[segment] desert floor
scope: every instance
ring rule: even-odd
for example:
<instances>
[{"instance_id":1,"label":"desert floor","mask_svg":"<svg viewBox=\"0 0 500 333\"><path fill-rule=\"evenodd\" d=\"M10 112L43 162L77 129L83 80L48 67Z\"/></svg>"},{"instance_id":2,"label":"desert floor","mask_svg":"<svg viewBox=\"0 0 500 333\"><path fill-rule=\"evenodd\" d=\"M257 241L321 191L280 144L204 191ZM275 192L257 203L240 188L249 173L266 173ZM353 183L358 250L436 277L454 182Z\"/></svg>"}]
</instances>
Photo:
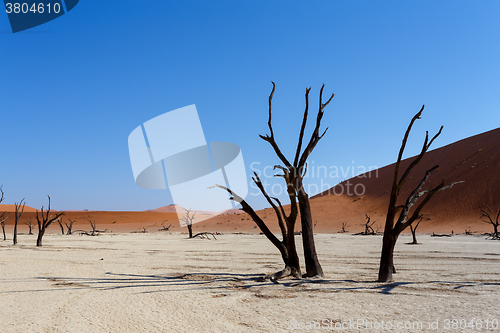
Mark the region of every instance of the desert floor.
<instances>
[{"instance_id":1,"label":"desert floor","mask_svg":"<svg viewBox=\"0 0 500 333\"><path fill-rule=\"evenodd\" d=\"M36 236L20 235L18 246L12 246L10 241L0 241L0 314L1 332L274 332L297 331L387 332L445 332L500 331L500 306L500 241L485 240L482 236L457 236L441 238L419 235L420 245L407 245L410 236L402 236L396 248L395 263L398 272L393 283L376 283L381 236L355 236L348 234L317 234L316 240L319 257L326 275L325 280L306 280L284 279L278 284L256 281L261 275L282 269L279 253L262 235L227 234L219 235L217 240L187 239L185 233L141 233L104 234L96 237L73 235L68 236L48 234L44 238L44 247L34 247ZM464 329L465 324L475 326Z\"/></svg>"}]
</instances>

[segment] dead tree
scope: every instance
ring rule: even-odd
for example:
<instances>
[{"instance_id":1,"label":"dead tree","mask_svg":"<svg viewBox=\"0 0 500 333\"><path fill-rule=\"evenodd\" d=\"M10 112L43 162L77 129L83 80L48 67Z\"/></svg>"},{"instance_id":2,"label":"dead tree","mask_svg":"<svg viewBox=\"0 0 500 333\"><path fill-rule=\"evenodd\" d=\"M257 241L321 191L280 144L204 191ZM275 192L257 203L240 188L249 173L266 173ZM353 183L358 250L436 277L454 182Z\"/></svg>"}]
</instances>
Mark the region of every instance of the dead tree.
<instances>
[{"instance_id":1,"label":"dead tree","mask_svg":"<svg viewBox=\"0 0 500 333\"><path fill-rule=\"evenodd\" d=\"M419 225L423 219L423 215L422 214L419 218L418 222L413 226L414 225L409 225L412 236L412 242L408 244L410 244L415 245L420 243L417 242L416 235L416 230Z\"/></svg>"},{"instance_id":2,"label":"dead tree","mask_svg":"<svg viewBox=\"0 0 500 333\"><path fill-rule=\"evenodd\" d=\"M266 236L280 251L285 262L285 270L274 275L281 277L291 274L297 276L300 271L299 263L294 240L294 229L297 216L297 200L301 219L301 226L306 270L305 277L324 276L323 271L317 256L314 240L312 215L308 195L303 186L303 179L307 170L307 160L319 141L325 134L328 128L320 134L321 121L326 107L333 99L334 93L324 104L322 100L324 85L320 88L319 103L314 129L304 149L302 148L309 109L309 93L312 88L306 88L305 99L305 107L295 155L292 163L285 157L275 140L272 124L272 101L276 85L272 82L273 87L268 99L269 108L268 113L268 121L269 135L259 135L264 140L270 144L277 156L283 164L273 167L284 172L280 176L284 178L287 186L287 192L290 200L291 208L290 214L286 215L280 202L275 198L269 198L256 174L254 180L276 213L282 234L282 241L280 241L272 234L264 223L246 202L242 209L248 213ZM234 199L237 195L229 191Z\"/></svg>"},{"instance_id":3,"label":"dead tree","mask_svg":"<svg viewBox=\"0 0 500 333\"><path fill-rule=\"evenodd\" d=\"M95 236L99 235L99 233L103 233L107 231L107 229L103 230L99 230L96 228L96 224L95 220L92 220L88 218L86 218L87 222L88 220L90 224L92 229L90 232L87 232L83 230L77 230L80 231L80 235Z\"/></svg>"},{"instance_id":4,"label":"dead tree","mask_svg":"<svg viewBox=\"0 0 500 333\"><path fill-rule=\"evenodd\" d=\"M7 220L8 216L7 217L7 212L2 212L0 215L0 224L2 228L3 234L3 238L4 242L6 240L5 225L5 221ZM0 199L0 204L4 199L3 185L1 186L0 187L0 194L1 192Z\"/></svg>"},{"instance_id":5,"label":"dead tree","mask_svg":"<svg viewBox=\"0 0 500 333\"><path fill-rule=\"evenodd\" d=\"M427 190L421 190L432 172L439 168L438 164L428 170L420 182L406 200L405 204L397 205L398 198L400 191L413 168L421 161L433 142L441 133L443 125L435 136L429 142L428 131L426 134L423 146L419 155L413 160L399 179L399 171L400 165L409 134L414 123L422 114L424 107L423 105L421 110L413 117L407 129L402 142L395 168L389 202L383 238L383 243L378 278L378 282L385 282L392 281L392 276L395 271L393 260L394 248L399 235L404 230L419 218L421 210L437 192L451 187L457 183L454 183L445 187L445 180L443 179L438 185ZM413 205L425 194L425 197L409 217L409 212ZM399 211L399 215L396 221L396 216Z\"/></svg>"},{"instance_id":6,"label":"dead tree","mask_svg":"<svg viewBox=\"0 0 500 333\"><path fill-rule=\"evenodd\" d=\"M20 202L19 204L15 203L15 219L13 237L13 245L16 245L17 243L17 229L18 223L24 211L25 205L25 199L23 198ZM24 204L23 202L24 200Z\"/></svg>"},{"instance_id":7,"label":"dead tree","mask_svg":"<svg viewBox=\"0 0 500 333\"><path fill-rule=\"evenodd\" d=\"M210 235L215 239L213 240L217 240L214 233L209 232L201 232L196 234L191 238L195 238L198 237L203 239L207 239L210 240Z\"/></svg>"},{"instance_id":8,"label":"dead tree","mask_svg":"<svg viewBox=\"0 0 500 333\"><path fill-rule=\"evenodd\" d=\"M23 223L27 225L29 229L29 233L27 234L32 235L33 235L33 231L32 233L34 226L34 225L31 219L31 218L26 222Z\"/></svg>"},{"instance_id":9,"label":"dead tree","mask_svg":"<svg viewBox=\"0 0 500 333\"><path fill-rule=\"evenodd\" d=\"M186 210L186 215L180 220L185 222L187 226L189 234L189 238L193 238L192 228L193 220L196 214L196 212L194 212L191 216L190 213L191 210L189 209L190 210Z\"/></svg>"},{"instance_id":10,"label":"dead tree","mask_svg":"<svg viewBox=\"0 0 500 333\"><path fill-rule=\"evenodd\" d=\"M480 218L485 218L488 220L481 220L484 222L492 225L494 230L493 229L493 233L491 233L491 238L494 239L500 239L499 230L498 232L498 227L500 224L499 218L500 216L500 207L498 208L498 212L496 213L496 217L494 218L493 210L492 209L488 207L488 211L484 210L486 209L481 209L480 216Z\"/></svg>"},{"instance_id":11,"label":"dead tree","mask_svg":"<svg viewBox=\"0 0 500 333\"><path fill-rule=\"evenodd\" d=\"M44 212L44 208L42 205L41 211L36 210L36 216L38 228L38 234L36 246L42 246L42 239L45 233L47 228L54 222L59 220L64 214L64 212L56 213L55 216L50 215L50 202L51 200L49 195L48 197L48 206L47 211Z\"/></svg>"},{"instance_id":12,"label":"dead tree","mask_svg":"<svg viewBox=\"0 0 500 333\"><path fill-rule=\"evenodd\" d=\"M307 160L319 141L327 133L328 127L320 134L321 121L326 107L334 97L333 93L324 104L322 99L323 97L324 83L321 88L319 95L319 104L316 119L315 127L307 144L302 152L302 145L308 116L309 106L309 93L312 88L306 88L305 99L305 108L297 146L293 164L284 156L275 140L271 121L272 119L272 100L275 89L275 85L273 81L273 88L269 98L269 115L268 124L270 135L261 135L260 137L271 145L284 166L280 166L280 169L285 170L288 175L287 187L291 187L295 190L298 201L300 213L303 245L306 268L306 277L311 277L315 276L324 277L323 271L317 256L314 240L312 216L308 195L303 186L303 178L307 171Z\"/></svg>"},{"instance_id":13,"label":"dead tree","mask_svg":"<svg viewBox=\"0 0 500 333\"><path fill-rule=\"evenodd\" d=\"M169 230L172 225L171 223L168 227L164 226L164 222L162 222L162 228L158 229L158 231L169 231Z\"/></svg>"},{"instance_id":14,"label":"dead tree","mask_svg":"<svg viewBox=\"0 0 500 333\"><path fill-rule=\"evenodd\" d=\"M375 222L376 221L371 222L371 218L369 215L365 214L365 216L367 220L365 224L364 225L365 229L363 233L365 235L375 235L375 232L373 228L372 227Z\"/></svg>"},{"instance_id":15,"label":"dead tree","mask_svg":"<svg viewBox=\"0 0 500 333\"><path fill-rule=\"evenodd\" d=\"M341 233L345 233L349 231L346 230L346 228L348 224L348 222L344 221L343 223L342 221Z\"/></svg>"},{"instance_id":16,"label":"dead tree","mask_svg":"<svg viewBox=\"0 0 500 333\"><path fill-rule=\"evenodd\" d=\"M376 225L377 230L376 231L373 229L373 225L375 224L375 221L371 222L371 218L369 215L365 214L365 216L367 220L365 223L361 224L360 225L364 226L365 230L361 232L356 233L353 235L377 235L378 233L379 227Z\"/></svg>"},{"instance_id":17,"label":"dead tree","mask_svg":"<svg viewBox=\"0 0 500 333\"><path fill-rule=\"evenodd\" d=\"M69 218L68 217L69 223L69 224L66 222L63 223L66 225L67 230L66 234L69 235L73 234L72 233L72 229L73 225L76 221L77 220L72 220Z\"/></svg>"}]
</instances>

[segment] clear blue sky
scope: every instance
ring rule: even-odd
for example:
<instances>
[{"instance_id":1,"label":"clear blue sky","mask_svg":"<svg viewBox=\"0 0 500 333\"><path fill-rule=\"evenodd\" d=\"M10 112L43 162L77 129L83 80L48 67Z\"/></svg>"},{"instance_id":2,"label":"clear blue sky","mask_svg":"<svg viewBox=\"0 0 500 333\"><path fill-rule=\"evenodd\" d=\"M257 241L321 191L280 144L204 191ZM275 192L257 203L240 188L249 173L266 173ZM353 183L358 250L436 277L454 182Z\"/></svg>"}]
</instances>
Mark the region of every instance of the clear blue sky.
<instances>
[{"instance_id":1,"label":"clear blue sky","mask_svg":"<svg viewBox=\"0 0 500 333\"><path fill-rule=\"evenodd\" d=\"M51 22L24 32L12 34L6 14L0 14L0 184L4 184L6 203L15 203L25 196L28 205L39 208L50 193L54 209L127 210L151 209L172 203L168 191L142 189L135 185L129 161L127 137L136 126L162 113L196 103L207 141L230 141L241 146L248 172L253 161L272 166L278 162L270 147L257 136L267 133L267 100L273 80L277 85L274 103L275 135L286 155L293 155L303 110L305 88L311 86L311 109L316 109L319 86L326 84L325 93L337 94L325 113L323 124L331 128L310 158L317 166L383 166L394 162L406 124L424 103L427 110L414 129L407 156L418 153L426 129L434 133L443 124L444 132L435 144L435 148L500 126L500 1L269 1L81 1L71 12ZM252 197L248 200L259 208L266 206L261 198ZM328 179L333 185L340 179Z\"/></svg>"}]
</instances>

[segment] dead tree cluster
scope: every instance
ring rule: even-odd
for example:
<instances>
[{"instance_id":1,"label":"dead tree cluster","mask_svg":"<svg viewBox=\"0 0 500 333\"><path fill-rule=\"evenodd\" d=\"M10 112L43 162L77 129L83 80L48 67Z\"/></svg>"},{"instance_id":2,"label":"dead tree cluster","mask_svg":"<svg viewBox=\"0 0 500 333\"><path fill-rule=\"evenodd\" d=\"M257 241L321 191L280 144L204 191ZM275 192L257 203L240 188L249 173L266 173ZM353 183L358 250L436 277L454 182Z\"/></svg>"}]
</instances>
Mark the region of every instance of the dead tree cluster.
<instances>
[{"instance_id":1,"label":"dead tree cluster","mask_svg":"<svg viewBox=\"0 0 500 333\"><path fill-rule=\"evenodd\" d=\"M274 170L279 170L283 173L278 176L284 179L290 204L290 213L286 213L279 199L268 195L258 175L254 173L253 180L274 211L281 231L281 240L272 233L262 219L246 201L231 190L222 185L215 185L226 190L231 195L231 199L241 204L242 210L250 216L263 233L279 250L285 265L283 270L272 275L271 279L276 279L291 275L298 278L302 276L294 238L294 230L299 210L300 216L306 272L303 277L325 276L317 256L314 240L312 215L308 196L303 185L303 179L307 170L306 161L320 140L325 134L328 128L320 133L321 123L325 108L333 100L334 94L323 104L323 96L324 85L320 88L318 109L314 129L309 140L303 149L303 143L309 110L309 93L311 88L306 89L305 96L305 106L294 159L290 160L285 157L275 139L272 123L272 101L275 91L275 85L273 81L273 87L268 100L269 107L268 118L269 135L259 135L265 141L269 143L282 164L274 166Z\"/></svg>"},{"instance_id":2,"label":"dead tree cluster","mask_svg":"<svg viewBox=\"0 0 500 333\"><path fill-rule=\"evenodd\" d=\"M498 228L500 224L499 217L500 219L500 206L498 209L497 214L493 213L493 210L489 207L488 206L487 210L482 208L481 207L480 218L486 218L486 220L481 220L484 222L492 225L493 227L493 231L490 235L491 239L500 239Z\"/></svg>"},{"instance_id":3,"label":"dead tree cluster","mask_svg":"<svg viewBox=\"0 0 500 333\"><path fill-rule=\"evenodd\" d=\"M50 196L48 196L49 203L46 212L42 205L41 211L36 210L36 216L38 229L38 233L36 245L38 246L42 246L42 240L47 228L55 221L59 221L61 217L64 213L56 213L55 215L51 215ZM15 203L14 218L13 243L15 246L18 242L18 226L25 209L26 202L24 198L19 203ZM4 240L6 240L5 225L5 221L7 218L6 212L0 213L0 223L2 227L3 234ZM28 225L29 231L29 235L33 235L34 224L30 218L24 224ZM1 185L0 188L0 204L4 199L4 193Z\"/></svg>"}]
</instances>

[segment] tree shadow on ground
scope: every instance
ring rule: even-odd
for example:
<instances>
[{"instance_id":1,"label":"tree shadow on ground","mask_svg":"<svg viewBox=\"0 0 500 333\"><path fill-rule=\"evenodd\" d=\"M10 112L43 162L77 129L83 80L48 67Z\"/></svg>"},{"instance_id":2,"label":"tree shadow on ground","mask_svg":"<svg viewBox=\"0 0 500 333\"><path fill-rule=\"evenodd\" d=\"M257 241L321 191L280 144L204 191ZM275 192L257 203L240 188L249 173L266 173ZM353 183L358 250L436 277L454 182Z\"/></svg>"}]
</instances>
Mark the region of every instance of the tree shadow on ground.
<instances>
[{"instance_id":1,"label":"tree shadow on ground","mask_svg":"<svg viewBox=\"0 0 500 333\"><path fill-rule=\"evenodd\" d=\"M364 292L377 293L389 295L394 293L396 289L406 286L413 286L426 289L435 285L450 285L450 291L457 291L465 287L490 286L499 286L500 282L431 281L415 282L403 282L381 283L374 281L360 281L349 279L283 279L277 283L267 280L259 282L266 274L203 273L181 273L165 275L130 274L106 272L104 277L100 278L90 277L71 277L51 276L37 277L36 279L52 282L51 288L34 290L23 290L11 291L5 290L0 293L11 293L45 291L84 289L106 290L135 289L140 293L151 293L181 291L209 290L215 292L246 290L251 291L261 291L265 288L270 291L275 290L297 293L309 293L316 292L327 293L350 292ZM31 278L15 282L31 282Z\"/></svg>"}]
</instances>

